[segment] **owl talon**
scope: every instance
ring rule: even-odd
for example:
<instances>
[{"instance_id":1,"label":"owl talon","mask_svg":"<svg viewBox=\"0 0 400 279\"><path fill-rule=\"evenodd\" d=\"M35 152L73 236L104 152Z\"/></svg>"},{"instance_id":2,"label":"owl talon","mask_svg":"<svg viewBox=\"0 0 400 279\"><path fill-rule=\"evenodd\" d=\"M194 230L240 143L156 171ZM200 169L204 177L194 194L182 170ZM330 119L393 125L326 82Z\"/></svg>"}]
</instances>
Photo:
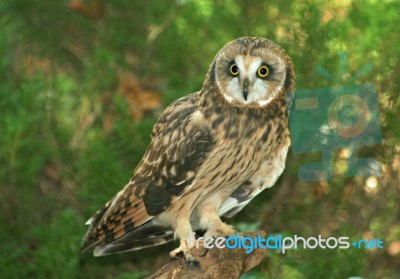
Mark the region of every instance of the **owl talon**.
<instances>
[{"instance_id":1,"label":"owl talon","mask_svg":"<svg viewBox=\"0 0 400 279\"><path fill-rule=\"evenodd\" d=\"M181 252L184 256L185 255L184 251L180 248L182 247L179 247L170 252L170 256L173 258L180 258L180 256L178 256Z\"/></svg>"},{"instance_id":2,"label":"owl talon","mask_svg":"<svg viewBox=\"0 0 400 279\"><path fill-rule=\"evenodd\" d=\"M186 258L186 264L189 266L200 267L200 265L199 261L197 261L194 257L190 255L190 257L188 258Z\"/></svg>"},{"instance_id":3,"label":"owl talon","mask_svg":"<svg viewBox=\"0 0 400 279\"><path fill-rule=\"evenodd\" d=\"M199 256L202 257L203 257L208 253L209 249L207 248L206 247L204 240L200 239L201 240L197 240L196 243L196 249L200 249L201 248L205 250L205 252Z\"/></svg>"},{"instance_id":4,"label":"owl talon","mask_svg":"<svg viewBox=\"0 0 400 279\"><path fill-rule=\"evenodd\" d=\"M170 256L174 258L178 258L177 255L181 253L182 253L185 258L187 264L191 266L199 266L199 262L191 255L190 250L190 249L194 247L188 247L188 243L187 240L181 239L179 247L170 252Z\"/></svg>"},{"instance_id":5,"label":"owl talon","mask_svg":"<svg viewBox=\"0 0 400 279\"><path fill-rule=\"evenodd\" d=\"M202 257L206 256L210 249L206 248L205 247L205 252L204 253L199 256Z\"/></svg>"}]
</instances>

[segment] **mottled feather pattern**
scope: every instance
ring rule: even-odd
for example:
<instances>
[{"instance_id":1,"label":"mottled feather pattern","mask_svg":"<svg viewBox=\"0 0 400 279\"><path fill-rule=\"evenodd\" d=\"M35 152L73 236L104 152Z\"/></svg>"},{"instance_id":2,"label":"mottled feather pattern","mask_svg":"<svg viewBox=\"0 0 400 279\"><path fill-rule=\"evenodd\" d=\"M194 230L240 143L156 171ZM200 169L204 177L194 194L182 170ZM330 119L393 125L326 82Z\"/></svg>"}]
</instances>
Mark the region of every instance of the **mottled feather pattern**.
<instances>
[{"instance_id":1,"label":"mottled feather pattern","mask_svg":"<svg viewBox=\"0 0 400 279\"><path fill-rule=\"evenodd\" d=\"M151 179L157 182L146 185L143 198L147 212L152 215L160 214L170 206L173 198L179 197L186 188L190 185L194 178L195 172L201 165L213 147L214 141L214 134L205 123L203 123L196 118L197 109L194 103L187 102L185 98L179 101L161 117L158 125L162 125L162 127L156 127L158 134L154 135L148 151L144 156L144 161L143 168L149 168L153 171ZM190 101L195 101L195 94L186 99ZM154 163L158 166L156 168L152 167ZM137 188L136 191L139 192L143 189Z\"/></svg>"},{"instance_id":2,"label":"mottled feather pattern","mask_svg":"<svg viewBox=\"0 0 400 279\"><path fill-rule=\"evenodd\" d=\"M85 244L81 247L83 251L97 245L104 245L114 241L150 220L154 216L164 211L170 206L173 199L179 197L184 190L192 182L196 170L213 146L213 134L206 126L197 122L195 102L198 94L192 94L180 99L166 109L153 129L151 142L143 158L137 167L134 174L129 183L123 190L118 193L114 199L107 203L103 209L96 213L92 220L89 230L85 237Z\"/></svg>"},{"instance_id":3,"label":"mottled feather pattern","mask_svg":"<svg viewBox=\"0 0 400 279\"><path fill-rule=\"evenodd\" d=\"M165 243L175 238L181 239L181 246L172 252L184 252L186 258L191 258L185 240L194 230L202 230L211 236L230 234L232 230L220 220L220 216L231 217L241 210L257 195L266 188L272 187L283 171L290 140L288 126L288 115L292 94L295 88L295 78L292 62L284 50L277 44L262 38L240 38L225 45L216 56L205 78L201 91L185 96L167 107L154 126L150 143L144 156L136 168L130 181L124 188L88 221L89 228L82 245L82 252L93 248L96 256L128 251ZM269 66L270 75L264 79L257 78L254 70L262 63ZM231 63L237 63L244 75L233 76L229 73ZM244 85L253 99L249 102L241 96Z\"/></svg>"},{"instance_id":4,"label":"mottled feather pattern","mask_svg":"<svg viewBox=\"0 0 400 279\"><path fill-rule=\"evenodd\" d=\"M219 209L219 214L225 217L231 218L239 212L255 197L265 189L273 186L284 170L286 157L290 143L290 138L287 132L285 133L282 140L279 145L263 162L258 169L249 180L247 180L231 194L229 198L225 200Z\"/></svg>"}]
</instances>

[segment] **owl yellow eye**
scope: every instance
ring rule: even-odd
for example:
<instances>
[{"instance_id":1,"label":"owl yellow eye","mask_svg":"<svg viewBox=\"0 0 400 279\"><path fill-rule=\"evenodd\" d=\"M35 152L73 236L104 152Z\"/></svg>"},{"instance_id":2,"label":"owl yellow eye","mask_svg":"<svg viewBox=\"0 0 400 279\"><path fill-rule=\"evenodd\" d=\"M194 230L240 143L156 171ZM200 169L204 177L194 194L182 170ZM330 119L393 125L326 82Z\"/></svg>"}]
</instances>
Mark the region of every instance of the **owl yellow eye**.
<instances>
[{"instance_id":1,"label":"owl yellow eye","mask_svg":"<svg viewBox=\"0 0 400 279\"><path fill-rule=\"evenodd\" d=\"M236 64L232 64L230 67L230 72L233 76L237 76L239 74L239 70L237 65Z\"/></svg>"},{"instance_id":2,"label":"owl yellow eye","mask_svg":"<svg viewBox=\"0 0 400 279\"><path fill-rule=\"evenodd\" d=\"M269 68L266 66L264 65L259 67L257 72L259 77L264 78L268 76L269 74Z\"/></svg>"}]
</instances>

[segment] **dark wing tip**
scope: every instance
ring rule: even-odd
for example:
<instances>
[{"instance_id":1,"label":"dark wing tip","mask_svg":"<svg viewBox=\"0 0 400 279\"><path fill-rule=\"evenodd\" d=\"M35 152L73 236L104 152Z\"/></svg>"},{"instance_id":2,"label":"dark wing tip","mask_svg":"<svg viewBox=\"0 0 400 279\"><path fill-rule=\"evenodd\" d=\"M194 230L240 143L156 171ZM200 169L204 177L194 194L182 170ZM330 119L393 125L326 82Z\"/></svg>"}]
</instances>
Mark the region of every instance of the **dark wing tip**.
<instances>
[{"instance_id":1,"label":"dark wing tip","mask_svg":"<svg viewBox=\"0 0 400 279\"><path fill-rule=\"evenodd\" d=\"M93 249L93 255L97 257L137 250L149 247L160 245L167 243L173 239L173 231L170 229L162 226L154 219L149 221L116 239L110 242L96 239L85 239L81 247L80 253L82 253Z\"/></svg>"},{"instance_id":2,"label":"dark wing tip","mask_svg":"<svg viewBox=\"0 0 400 279\"><path fill-rule=\"evenodd\" d=\"M109 204L106 204L103 208L96 212L96 213L84 224L89 226L89 227L85 235L84 235L80 249L80 253L84 253L90 250L91 249L100 241L97 235L97 231L94 228L98 225L108 208L107 205Z\"/></svg>"}]
</instances>

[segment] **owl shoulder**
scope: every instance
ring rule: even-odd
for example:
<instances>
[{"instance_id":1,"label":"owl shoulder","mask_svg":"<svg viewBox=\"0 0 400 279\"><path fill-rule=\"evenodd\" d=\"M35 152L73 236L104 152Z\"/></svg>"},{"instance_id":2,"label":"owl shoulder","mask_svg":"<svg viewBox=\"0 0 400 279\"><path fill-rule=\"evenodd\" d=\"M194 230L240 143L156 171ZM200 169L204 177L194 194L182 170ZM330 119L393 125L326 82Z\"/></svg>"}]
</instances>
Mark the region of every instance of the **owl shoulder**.
<instances>
[{"instance_id":1,"label":"owl shoulder","mask_svg":"<svg viewBox=\"0 0 400 279\"><path fill-rule=\"evenodd\" d=\"M161 115L158 120L153 129L152 138L161 136L167 134L172 133L175 131L182 130L182 132L188 132L194 126L207 126L202 112L197 105L199 96L199 92L195 92L181 98L177 100L168 106Z\"/></svg>"}]
</instances>

